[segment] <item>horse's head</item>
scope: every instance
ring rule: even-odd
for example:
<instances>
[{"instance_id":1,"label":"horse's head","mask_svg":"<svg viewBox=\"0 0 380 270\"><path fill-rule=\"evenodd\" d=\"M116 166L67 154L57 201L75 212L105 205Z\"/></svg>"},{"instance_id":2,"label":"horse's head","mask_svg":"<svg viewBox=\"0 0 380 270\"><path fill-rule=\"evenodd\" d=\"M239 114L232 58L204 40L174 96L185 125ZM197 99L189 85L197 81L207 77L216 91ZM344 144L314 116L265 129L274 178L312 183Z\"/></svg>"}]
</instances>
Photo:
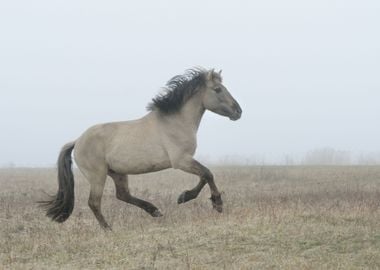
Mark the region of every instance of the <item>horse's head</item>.
<instances>
[{"instance_id":1,"label":"horse's head","mask_svg":"<svg viewBox=\"0 0 380 270\"><path fill-rule=\"evenodd\" d=\"M241 107L238 103L232 96L227 89L222 83L221 71L217 72L211 70L206 73L206 83L203 98L203 105L206 109L218 114L228 117L232 120L237 120L241 117L242 111Z\"/></svg>"}]
</instances>

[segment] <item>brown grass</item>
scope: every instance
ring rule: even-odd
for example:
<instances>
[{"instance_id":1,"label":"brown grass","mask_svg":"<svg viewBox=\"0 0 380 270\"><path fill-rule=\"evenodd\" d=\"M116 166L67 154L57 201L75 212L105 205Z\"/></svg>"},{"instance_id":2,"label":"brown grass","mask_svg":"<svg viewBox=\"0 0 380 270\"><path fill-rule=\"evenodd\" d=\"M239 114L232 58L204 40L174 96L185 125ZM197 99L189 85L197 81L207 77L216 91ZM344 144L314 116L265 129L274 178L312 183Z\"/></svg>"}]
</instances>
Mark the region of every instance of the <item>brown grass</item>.
<instances>
[{"instance_id":1,"label":"brown grass","mask_svg":"<svg viewBox=\"0 0 380 270\"><path fill-rule=\"evenodd\" d=\"M112 181L108 180L103 199L103 212L113 227L113 232L107 234L101 230L87 205L88 183L80 174L76 172L76 203L73 215L64 225L50 222L34 202L44 198L43 190L53 194L57 187L55 169L0 169L0 268L9 269L380 269L380 167L214 167L213 171L219 188L224 191L225 212L221 215L211 209L207 187L195 201L180 205L176 204L177 196L184 190L193 187L197 181L196 177L172 170L130 178L130 188L135 195L153 202L163 211L165 217L154 219L138 208L116 200Z\"/></svg>"}]
</instances>

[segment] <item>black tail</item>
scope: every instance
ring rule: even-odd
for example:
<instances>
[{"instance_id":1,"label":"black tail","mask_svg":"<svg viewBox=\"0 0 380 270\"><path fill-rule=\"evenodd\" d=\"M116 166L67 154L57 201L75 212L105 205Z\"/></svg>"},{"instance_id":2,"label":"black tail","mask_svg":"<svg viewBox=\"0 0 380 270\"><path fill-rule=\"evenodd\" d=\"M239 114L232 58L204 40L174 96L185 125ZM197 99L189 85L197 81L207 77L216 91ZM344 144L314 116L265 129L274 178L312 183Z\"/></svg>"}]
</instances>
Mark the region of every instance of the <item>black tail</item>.
<instances>
[{"instance_id":1,"label":"black tail","mask_svg":"<svg viewBox=\"0 0 380 270\"><path fill-rule=\"evenodd\" d=\"M62 223L68 219L72 212L74 207L74 178L72 170L72 162L71 153L74 147L75 143L74 141L63 146L59 156L57 164L58 170L58 183L59 185L57 194L49 201L41 202L46 205L47 211L47 216L51 218L54 221Z\"/></svg>"}]
</instances>

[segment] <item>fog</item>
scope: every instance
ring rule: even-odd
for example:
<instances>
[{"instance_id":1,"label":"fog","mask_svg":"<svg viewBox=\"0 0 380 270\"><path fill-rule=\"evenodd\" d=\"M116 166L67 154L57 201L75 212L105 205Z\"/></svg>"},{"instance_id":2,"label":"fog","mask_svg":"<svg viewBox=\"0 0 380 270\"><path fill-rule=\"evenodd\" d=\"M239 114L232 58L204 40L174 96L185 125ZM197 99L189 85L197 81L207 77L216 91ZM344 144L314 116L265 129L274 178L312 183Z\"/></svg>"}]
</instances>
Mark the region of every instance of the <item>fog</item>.
<instances>
[{"instance_id":1,"label":"fog","mask_svg":"<svg viewBox=\"0 0 380 270\"><path fill-rule=\"evenodd\" d=\"M138 118L146 113L146 105L159 91L171 77L195 66L223 69L224 83L243 108L242 120L234 122L210 112L206 113L199 130L197 156L206 161L218 161L232 159L249 161L260 160L270 163L282 162L287 156L298 160L316 149L335 149L356 156L380 153L380 15L380 1L226 1L63 1L15 1L0 2L0 165L41 166L54 164L61 146L77 137L90 126L98 123Z\"/></svg>"}]
</instances>

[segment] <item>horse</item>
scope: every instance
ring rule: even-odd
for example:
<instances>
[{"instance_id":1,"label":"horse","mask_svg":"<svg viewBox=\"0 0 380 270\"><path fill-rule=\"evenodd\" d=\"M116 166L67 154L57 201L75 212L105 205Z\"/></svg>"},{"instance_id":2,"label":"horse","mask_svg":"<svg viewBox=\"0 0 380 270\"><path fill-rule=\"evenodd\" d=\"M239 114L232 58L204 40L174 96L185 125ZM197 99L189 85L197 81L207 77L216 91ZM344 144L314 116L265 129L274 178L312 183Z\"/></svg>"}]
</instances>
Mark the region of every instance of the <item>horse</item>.
<instances>
[{"instance_id":1,"label":"horse","mask_svg":"<svg viewBox=\"0 0 380 270\"><path fill-rule=\"evenodd\" d=\"M163 89L147 106L148 113L140 119L127 121L98 124L87 129L77 140L65 144L59 154L57 163L58 171L58 192L48 200L43 202L47 210L46 215L54 221L61 223L68 219L74 209L74 178L72 170L72 151L77 166L81 172L90 183L90 191L88 204L100 225L103 229L111 229L104 217L101 210L101 200L107 176L111 177L115 185L117 199L141 208L154 217L163 216L158 208L150 202L137 198L130 194L128 186L128 175L140 174L172 168L199 176L199 182L193 189L184 191L178 198L177 203L181 204L196 198L204 186L208 183L211 193L211 200L213 208L218 212L222 212L223 206L221 195L214 181L213 175L209 169L193 158L197 147L197 133L202 117L207 110L237 121L242 115L242 110L240 106L222 83L221 71L207 70L203 68L188 69L183 75L178 75L169 80Z\"/></svg>"}]
</instances>

